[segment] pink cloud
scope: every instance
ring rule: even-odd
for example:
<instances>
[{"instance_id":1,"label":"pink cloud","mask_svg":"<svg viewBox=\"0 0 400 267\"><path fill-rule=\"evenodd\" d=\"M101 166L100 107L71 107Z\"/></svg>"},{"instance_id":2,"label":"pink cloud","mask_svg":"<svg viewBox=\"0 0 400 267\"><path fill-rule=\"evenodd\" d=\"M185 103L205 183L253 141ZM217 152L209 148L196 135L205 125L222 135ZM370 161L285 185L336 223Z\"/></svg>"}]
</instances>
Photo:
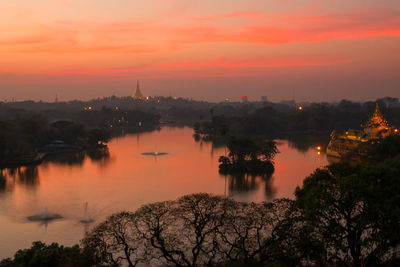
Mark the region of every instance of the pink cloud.
<instances>
[{"instance_id":1,"label":"pink cloud","mask_svg":"<svg viewBox=\"0 0 400 267\"><path fill-rule=\"evenodd\" d=\"M179 24L171 24L152 21L105 23L73 22L61 21L49 26L41 26L36 29L36 34L29 34L11 38L0 37L0 50L30 53L121 53L148 53L160 51L168 51L184 45L207 43L241 43L265 45L275 45L293 43L318 42L336 39L350 39L385 36L400 36L400 13L380 10L368 10L342 14L334 14L300 17L283 15L270 17L268 14L255 12L242 12L216 15L203 18L206 22L182 18ZM234 27L229 27L216 22L225 18L243 18L247 19ZM81 35L89 36L88 40L81 41Z\"/></svg>"}]
</instances>

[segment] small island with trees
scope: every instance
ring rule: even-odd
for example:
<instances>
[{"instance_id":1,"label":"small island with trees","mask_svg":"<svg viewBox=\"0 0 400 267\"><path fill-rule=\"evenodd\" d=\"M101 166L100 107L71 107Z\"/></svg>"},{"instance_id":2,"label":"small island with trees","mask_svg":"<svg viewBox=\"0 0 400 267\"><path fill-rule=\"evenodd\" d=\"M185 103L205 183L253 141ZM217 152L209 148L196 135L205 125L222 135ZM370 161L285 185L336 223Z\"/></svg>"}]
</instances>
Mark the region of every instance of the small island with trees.
<instances>
[{"instance_id":1,"label":"small island with trees","mask_svg":"<svg viewBox=\"0 0 400 267\"><path fill-rule=\"evenodd\" d=\"M220 173L225 174L247 174L265 176L270 176L274 171L274 163L273 158L278 152L275 141L267 140L257 142L247 138L239 138L231 137L227 145L229 152L228 156L222 156L218 159L220 163L219 168Z\"/></svg>"}]
</instances>

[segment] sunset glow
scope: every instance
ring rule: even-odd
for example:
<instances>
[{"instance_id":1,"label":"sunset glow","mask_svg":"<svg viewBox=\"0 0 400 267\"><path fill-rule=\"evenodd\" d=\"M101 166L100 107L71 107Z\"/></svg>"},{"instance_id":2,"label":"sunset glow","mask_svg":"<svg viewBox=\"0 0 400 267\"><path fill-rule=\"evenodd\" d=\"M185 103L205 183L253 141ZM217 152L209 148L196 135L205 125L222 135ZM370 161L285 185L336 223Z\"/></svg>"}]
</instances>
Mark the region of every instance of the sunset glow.
<instances>
[{"instance_id":1,"label":"sunset glow","mask_svg":"<svg viewBox=\"0 0 400 267\"><path fill-rule=\"evenodd\" d=\"M295 1L276 0L272 1L243 1L229 0L217 1L151 0L147 1L65 0L18 0L0 2L0 80L1 100L14 98L19 99L51 100L57 93L62 100L83 99L112 95L131 95L137 79L142 81L143 89L147 95L168 95L172 90L175 95L215 101L220 101L226 97L238 100L243 93L248 92L250 100L267 94L271 100L289 99L294 86L299 100L335 100L345 98L360 100L376 98L378 93L398 97L400 58L400 6L397 0L369 1Z\"/></svg>"}]
</instances>

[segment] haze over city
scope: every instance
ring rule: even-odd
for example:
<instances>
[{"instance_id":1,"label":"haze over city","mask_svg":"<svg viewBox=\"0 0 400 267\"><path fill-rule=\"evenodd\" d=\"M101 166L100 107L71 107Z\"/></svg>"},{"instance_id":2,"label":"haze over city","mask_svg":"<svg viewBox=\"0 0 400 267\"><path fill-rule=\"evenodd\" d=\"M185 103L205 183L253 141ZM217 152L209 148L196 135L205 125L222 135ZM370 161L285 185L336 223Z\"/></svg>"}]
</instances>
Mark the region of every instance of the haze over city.
<instances>
[{"instance_id":1,"label":"haze over city","mask_svg":"<svg viewBox=\"0 0 400 267\"><path fill-rule=\"evenodd\" d=\"M50 101L57 95L61 101L76 99L88 99L113 95L122 96L134 93L136 80L140 80L144 95L171 95L210 101L221 101L227 98L237 102L242 95L248 95L250 100L258 100L265 95L273 102L293 98L293 91L297 101L333 101L346 98L352 100L372 100L384 96L399 97L400 41L400 6L397 0L313 1L302 0L296 1L275 0L267 1L237 1L227 0L217 1L151 0L147 1L67 0L17 0L0 2L0 82L1 100L24 100L28 99Z\"/></svg>"}]
</instances>

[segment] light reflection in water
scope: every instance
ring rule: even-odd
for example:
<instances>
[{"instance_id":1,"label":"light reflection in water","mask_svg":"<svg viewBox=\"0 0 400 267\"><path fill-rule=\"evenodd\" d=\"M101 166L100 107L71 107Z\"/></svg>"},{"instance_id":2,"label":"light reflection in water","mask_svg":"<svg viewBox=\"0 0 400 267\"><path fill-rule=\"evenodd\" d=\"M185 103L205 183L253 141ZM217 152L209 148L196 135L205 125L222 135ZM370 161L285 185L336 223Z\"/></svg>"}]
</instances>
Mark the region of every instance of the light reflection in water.
<instances>
[{"instance_id":1,"label":"light reflection in water","mask_svg":"<svg viewBox=\"0 0 400 267\"><path fill-rule=\"evenodd\" d=\"M272 177L233 176L223 176L218 173L218 158L226 153L225 146L193 139L193 130L189 128L162 128L162 131L128 135L110 140L108 151L91 151L69 155L60 155L50 158L40 165L0 170L0 236L0 258L10 256L19 248L29 247L32 241L57 242L66 245L76 244L89 229L113 213L123 210L133 211L144 204L159 201L172 200L186 194L205 192L232 197L240 201L253 201L257 202L282 197L293 197L294 188L301 184L302 180L316 168L327 164L325 154L317 155L314 149L308 149L297 141L290 143L284 140L278 140L280 153L275 157L276 169ZM27 221L27 216L40 213L45 208L63 216L62 220L50 222L46 228L40 224ZM82 209L85 202L90 203L90 214L95 223L84 226L80 221L84 215ZM140 154L147 151L154 151L155 147L169 153L163 157L144 156ZM319 142L306 141L314 148Z\"/></svg>"}]
</instances>

